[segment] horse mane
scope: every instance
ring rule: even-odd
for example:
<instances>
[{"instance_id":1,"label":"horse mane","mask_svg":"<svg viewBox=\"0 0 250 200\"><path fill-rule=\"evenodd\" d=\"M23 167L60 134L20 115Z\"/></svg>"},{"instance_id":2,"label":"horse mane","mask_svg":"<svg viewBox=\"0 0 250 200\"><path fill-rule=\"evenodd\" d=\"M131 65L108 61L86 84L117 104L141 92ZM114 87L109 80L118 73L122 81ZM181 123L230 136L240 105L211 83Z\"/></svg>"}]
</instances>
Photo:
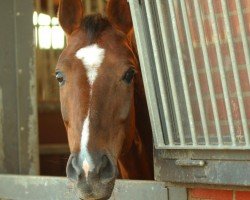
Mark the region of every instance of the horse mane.
<instances>
[{"instance_id":1,"label":"horse mane","mask_svg":"<svg viewBox=\"0 0 250 200\"><path fill-rule=\"evenodd\" d=\"M88 41L91 43L95 42L100 36L101 33L112 26L108 19L102 15L100 14L90 14L92 15L88 15L82 20L81 27L86 32Z\"/></svg>"},{"instance_id":2,"label":"horse mane","mask_svg":"<svg viewBox=\"0 0 250 200\"><path fill-rule=\"evenodd\" d=\"M153 167L153 143L152 130L149 116L144 87L140 68L139 67L138 71L140 71L135 78L134 100L135 110L135 117L136 129L138 136L136 141L135 139L135 143L138 145L137 148L137 152L134 152L135 156L138 154L138 160L140 159L143 164L141 166L140 171L141 175L135 178L150 180L154 180ZM138 137L139 139L141 144L139 146L138 144Z\"/></svg>"}]
</instances>

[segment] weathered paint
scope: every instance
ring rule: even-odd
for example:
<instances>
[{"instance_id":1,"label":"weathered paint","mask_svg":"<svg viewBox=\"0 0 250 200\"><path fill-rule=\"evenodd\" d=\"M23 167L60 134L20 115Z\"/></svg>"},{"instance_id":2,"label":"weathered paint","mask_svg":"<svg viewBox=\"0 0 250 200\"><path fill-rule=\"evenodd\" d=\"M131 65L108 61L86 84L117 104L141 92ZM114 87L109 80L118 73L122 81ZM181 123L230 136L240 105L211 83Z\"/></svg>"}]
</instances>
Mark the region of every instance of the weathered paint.
<instances>
[{"instance_id":1,"label":"weathered paint","mask_svg":"<svg viewBox=\"0 0 250 200\"><path fill-rule=\"evenodd\" d=\"M39 147L38 136L38 131L37 102L37 96L34 94L37 94L36 79L36 71L34 65L34 60L30 59L29 65L30 71L29 91L30 100L31 106L30 104L31 112L28 118L28 156L30 161L29 174L37 174L39 171L39 150L38 145Z\"/></svg>"},{"instance_id":2,"label":"weathered paint","mask_svg":"<svg viewBox=\"0 0 250 200\"><path fill-rule=\"evenodd\" d=\"M78 199L74 190L73 186L66 178L58 177L26 176L22 176L0 175L0 198L7 199L35 200L33 199L41 200L48 199L55 200L65 200L67 199L76 200ZM146 199L168 200L168 190L163 182L149 181L140 181L120 180L116 180L115 187L113 193L110 200L148 200ZM170 200L178 200L173 198ZM180 200L186 200L184 199L177 199ZM9 187L10 184L13 187ZM12 189L15 188L15 190Z\"/></svg>"},{"instance_id":3,"label":"weathered paint","mask_svg":"<svg viewBox=\"0 0 250 200\"><path fill-rule=\"evenodd\" d=\"M0 48L0 87L2 91L2 117L4 121L1 125L1 137L2 145L0 146L2 155L4 153L5 160L0 165L4 166L6 170L2 170L0 166L0 173L29 174L38 174L39 159L38 148L37 116L36 93L36 80L34 59L33 36L33 25L32 21L33 11L33 3L29 0L25 0L21 2L16 0L11 0L6 2L0 2L0 18L5 19L0 22L1 27L5 27L0 34L0 42L5 48Z\"/></svg>"},{"instance_id":4,"label":"weathered paint","mask_svg":"<svg viewBox=\"0 0 250 200\"><path fill-rule=\"evenodd\" d=\"M3 120L3 103L2 90L0 87L0 172L5 172L4 161L4 157L5 159L3 148L4 148L3 135L3 126L2 128Z\"/></svg>"},{"instance_id":5,"label":"weathered paint","mask_svg":"<svg viewBox=\"0 0 250 200\"><path fill-rule=\"evenodd\" d=\"M15 55L16 59L15 63L17 92L16 96L17 100L17 136L19 159L19 173L24 174L38 174L39 159L38 148L37 114L36 87L36 80L34 56L34 46L32 21L33 11L33 4L31 4L30 0L26 0L21 2L13 0L15 4L14 8L14 12L18 14L15 19L15 50Z\"/></svg>"}]
</instances>

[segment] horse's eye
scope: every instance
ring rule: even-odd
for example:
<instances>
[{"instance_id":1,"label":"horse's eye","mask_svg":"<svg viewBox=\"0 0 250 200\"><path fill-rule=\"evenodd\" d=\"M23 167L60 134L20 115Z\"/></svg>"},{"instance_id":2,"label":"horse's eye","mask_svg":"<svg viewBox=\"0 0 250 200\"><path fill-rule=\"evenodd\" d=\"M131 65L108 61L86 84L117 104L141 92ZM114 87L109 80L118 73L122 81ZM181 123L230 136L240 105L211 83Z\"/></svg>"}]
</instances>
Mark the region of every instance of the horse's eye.
<instances>
[{"instance_id":1,"label":"horse's eye","mask_svg":"<svg viewBox=\"0 0 250 200\"><path fill-rule=\"evenodd\" d=\"M56 73L56 78L59 83L60 86L64 84L65 80L64 75L62 72L58 71Z\"/></svg>"},{"instance_id":2,"label":"horse's eye","mask_svg":"<svg viewBox=\"0 0 250 200\"><path fill-rule=\"evenodd\" d=\"M128 69L123 76L122 80L128 84L130 84L136 72L134 68L132 67Z\"/></svg>"}]
</instances>

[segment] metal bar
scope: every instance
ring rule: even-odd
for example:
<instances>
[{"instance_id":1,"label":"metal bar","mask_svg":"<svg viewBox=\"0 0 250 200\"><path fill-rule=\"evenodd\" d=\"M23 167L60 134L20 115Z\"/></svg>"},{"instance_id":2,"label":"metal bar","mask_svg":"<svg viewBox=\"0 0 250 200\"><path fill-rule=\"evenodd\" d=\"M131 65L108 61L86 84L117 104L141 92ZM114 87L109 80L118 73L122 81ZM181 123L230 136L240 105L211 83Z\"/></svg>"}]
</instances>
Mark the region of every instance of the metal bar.
<instances>
[{"instance_id":1,"label":"metal bar","mask_svg":"<svg viewBox=\"0 0 250 200\"><path fill-rule=\"evenodd\" d=\"M221 132L221 127L220 127L218 111L213 84L212 75L209 62L208 54L206 46L205 36L202 24L202 21L200 11L199 4L198 0L194 0L195 12L196 17L198 25L198 28L202 50L204 58L205 66L206 73L208 82L209 92L211 96L211 100L213 113L215 122L217 136L218 140L218 144L219 146L223 145L222 137Z\"/></svg>"},{"instance_id":2,"label":"metal bar","mask_svg":"<svg viewBox=\"0 0 250 200\"><path fill-rule=\"evenodd\" d=\"M235 150L230 151L226 149L227 150L222 150L218 151L217 149L211 150L213 149L205 149L202 151L198 151L191 149L170 149L166 150L164 149L160 149L156 151L155 152L155 157L159 157L163 159L179 159L181 158L186 159L188 158L196 160L216 160L220 161L224 160L225 161L230 160L246 162L244 161L250 161L250 156L249 149L247 150L240 151L235 149Z\"/></svg>"},{"instance_id":3,"label":"metal bar","mask_svg":"<svg viewBox=\"0 0 250 200\"><path fill-rule=\"evenodd\" d=\"M184 94L186 103L188 116L190 127L193 146L196 146L197 144L196 136L196 132L194 123L193 114L191 106L191 103L188 88L188 82L187 82L185 69L184 62L182 54L180 41L178 33L178 30L175 17L173 1L171 0L169 0L170 11L171 19L172 20L174 36L176 45L178 58L179 60L181 76L184 90Z\"/></svg>"},{"instance_id":4,"label":"metal bar","mask_svg":"<svg viewBox=\"0 0 250 200\"><path fill-rule=\"evenodd\" d=\"M184 145L185 143L184 132L182 122L180 109L178 96L176 90L177 92L177 89L176 82L174 78L175 76L174 74L172 61L169 46L168 35L167 31L166 22L164 17L163 4L160 0L157 0L156 3L159 14L159 17L160 25L162 33L164 50L167 63L166 67L167 67L168 72L169 76L171 90L173 98L173 102L176 116L177 123L181 145ZM172 135L172 132L170 132L170 135Z\"/></svg>"},{"instance_id":5,"label":"metal bar","mask_svg":"<svg viewBox=\"0 0 250 200\"><path fill-rule=\"evenodd\" d=\"M20 176L0 175L0 199L8 199L31 200L42 200L46 199L61 200L69 200L67 199L75 200L79 199L77 196L77 192L74 188L74 185L65 178L59 177L32 176ZM121 199L126 200L134 199L141 200L147 199L168 200L168 190L163 182L149 181L143 181L135 180L137 181L125 180L116 180L115 185L112 195L109 200Z\"/></svg>"},{"instance_id":6,"label":"metal bar","mask_svg":"<svg viewBox=\"0 0 250 200\"><path fill-rule=\"evenodd\" d=\"M230 133L232 142L233 147L234 146L236 145L236 141L234 133L234 127L232 114L232 110L230 104L229 94L227 86L225 70L224 69L220 47L219 36L217 27L216 22L215 15L213 7L212 0L210 0L208 1L209 7L209 11L211 18L212 22L212 26L213 32L215 35L215 43L216 51L218 62L219 69L221 77L222 86L226 108L227 116L229 124Z\"/></svg>"},{"instance_id":7,"label":"metal bar","mask_svg":"<svg viewBox=\"0 0 250 200\"><path fill-rule=\"evenodd\" d=\"M155 31L155 29L153 23L153 18L150 2L146 0L145 3L146 3L146 7L147 15L149 23L149 27L151 35L154 51L156 65L157 75L159 81L159 85L161 93L163 108L164 116L166 117L167 121L167 128L169 143L170 147L172 145L174 145L172 134L171 125L170 127L171 121L169 117L169 109L167 104L166 89L165 87L163 74L161 60L159 53L160 55L160 53L156 44L157 38ZM183 144L185 143L184 139L183 134L179 134L182 136L180 136L181 144ZM182 126L180 123L177 125L180 125L182 131Z\"/></svg>"},{"instance_id":8,"label":"metal bar","mask_svg":"<svg viewBox=\"0 0 250 200\"><path fill-rule=\"evenodd\" d=\"M189 167L177 166L175 159L163 159L156 154L155 160L156 170L158 172L156 175L156 180L163 181L168 183L172 183L173 185L182 184L196 184L195 186L199 185L201 187L203 183L207 186L209 184L214 187L223 185L227 185L227 189L237 186L241 186L241 190L244 186L249 188L250 182L250 171L245 169L250 169L250 161L237 161L229 159L230 160L224 161L216 159L206 159L206 163L205 167L195 167L191 168ZM179 154L180 157L184 154Z\"/></svg>"},{"instance_id":9,"label":"metal bar","mask_svg":"<svg viewBox=\"0 0 250 200\"><path fill-rule=\"evenodd\" d=\"M250 81L250 52L249 50L247 37L246 33L246 29L244 25L244 20L242 11L241 2L242 1L235 1L236 3L236 7L238 15L239 23L240 30L242 39L244 54L246 63L246 67L248 72L249 83Z\"/></svg>"},{"instance_id":10,"label":"metal bar","mask_svg":"<svg viewBox=\"0 0 250 200\"><path fill-rule=\"evenodd\" d=\"M150 2L151 1L147 0L145 2L145 4L149 26L150 34L151 34L153 50L155 58L157 75L158 75L159 86L162 99L163 109L164 114L168 123L167 128L169 143L170 146L174 145L172 134L173 133L171 124L170 115L169 109L167 103L166 87L165 87L162 68L161 59L159 53L158 47L156 43L157 39L156 32L155 34L155 29L153 24L153 20L154 18L152 14ZM184 144L184 141L183 132L181 132L180 135L181 144ZM182 129L182 125L180 123L180 125Z\"/></svg>"},{"instance_id":11,"label":"metal bar","mask_svg":"<svg viewBox=\"0 0 250 200\"><path fill-rule=\"evenodd\" d=\"M228 39L229 50L232 63L232 67L235 81L236 89L239 105L240 113L243 127L245 140L246 145L249 146L249 133L246 115L244 107L244 105L242 93L240 83L239 73L237 67L237 63L234 48L232 35L230 27L229 17L227 8L226 1L224 0L221 1L222 5L222 8L223 14L225 21L226 31Z\"/></svg>"},{"instance_id":12,"label":"metal bar","mask_svg":"<svg viewBox=\"0 0 250 200\"><path fill-rule=\"evenodd\" d=\"M183 17L185 29L188 45L190 56L191 61L192 71L194 75L193 77L194 77L195 86L197 94L198 104L200 112L202 126L204 134L205 144L206 146L209 145L208 127L207 125L206 116L204 108L205 108L202 97L201 89L199 79L199 74L198 76L196 61L193 47L191 34L188 21L188 17L186 8L185 1L183 0L180 1L183 15Z\"/></svg>"},{"instance_id":13,"label":"metal bar","mask_svg":"<svg viewBox=\"0 0 250 200\"><path fill-rule=\"evenodd\" d=\"M156 148L159 149L163 149L161 150L168 149L176 149L174 150L181 149L197 149L202 150L204 149L209 150L207 149L211 150L215 149L213 150L249 150L249 146L241 145L232 146L231 144L223 144L222 146L214 145L204 146L206 145L199 145L195 146L187 145L176 145L174 146L160 145Z\"/></svg>"},{"instance_id":14,"label":"metal bar","mask_svg":"<svg viewBox=\"0 0 250 200\"><path fill-rule=\"evenodd\" d=\"M200 160L184 159L180 159L176 160L175 164L178 166L187 167L204 167L206 163L204 160Z\"/></svg>"},{"instance_id":15,"label":"metal bar","mask_svg":"<svg viewBox=\"0 0 250 200\"><path fill-rule=\"evenodd\" d=\"M150 37L146 17L145 18L146 13L145 8L140 5L139 1L129 0L130 10L131 8L131 14L134 26L135 35L140 63L140 65L147 101L149 112L152 127L154 143L156 149L161 145L165 145L163 137L163 130L161 122L161 117L159 111L159 105L157 97L158 88L155 87L154 76L152 70L152 66L156 66L155 65L153 54L152 46L149 39ZM169 125L171 124L166 124Z\"/></svg>"}]
</instances>

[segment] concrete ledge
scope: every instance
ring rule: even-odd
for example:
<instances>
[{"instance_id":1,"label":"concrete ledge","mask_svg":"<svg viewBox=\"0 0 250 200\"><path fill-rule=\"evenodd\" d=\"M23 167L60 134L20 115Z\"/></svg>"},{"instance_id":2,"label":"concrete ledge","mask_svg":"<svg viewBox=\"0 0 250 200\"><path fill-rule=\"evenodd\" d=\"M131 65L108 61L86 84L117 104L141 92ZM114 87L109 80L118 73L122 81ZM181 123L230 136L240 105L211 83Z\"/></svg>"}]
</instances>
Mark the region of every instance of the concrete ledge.
<instances>
[{"instance_id":1,"label":"concrete ledge","mask_svg":"<svg viewBox=\"0 0 250 200\"><path fill-rule=\"evenodd\" d=\"M5 175L0 175L0 199L25 200L77 200L72 184L70 184L66 178L58 177L33 176ZM161 182L151 181L139 181L121 180L117 180L115 186L114 191L110 200L168 200L168 191L165 187L165 184Z\"/></svg>"}]
</instances>

